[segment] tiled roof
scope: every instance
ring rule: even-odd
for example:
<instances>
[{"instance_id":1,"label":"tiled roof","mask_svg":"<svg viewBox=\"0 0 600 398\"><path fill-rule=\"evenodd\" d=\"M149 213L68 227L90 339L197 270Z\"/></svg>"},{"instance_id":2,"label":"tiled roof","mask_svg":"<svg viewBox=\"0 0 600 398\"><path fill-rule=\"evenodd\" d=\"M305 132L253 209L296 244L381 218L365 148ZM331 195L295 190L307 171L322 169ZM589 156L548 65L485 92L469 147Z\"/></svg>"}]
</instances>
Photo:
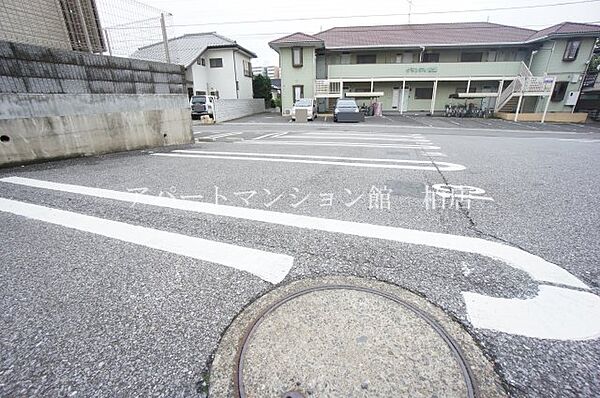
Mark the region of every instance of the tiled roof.
<instances>
[{"instance_id":1,"label":"tiled roof","mask_svg":"<svg viewBox=\"0 0 600 398\"><path fill-rule=\"evenodd\" d=\"M297 32L270 42L269 45L283 44L299 42L305 43L309 42L322 43L322 40L314 36L299 32Z\"/></svg>"},{"instance_id":2,"label":"tiled roof","mask_svg":"<svg viewBox=\"0 0 600 398\"><path fill-rule=\"evenodd\" d=\"M483 22L476 23L445 23L375 26L343 27L334 28L317 34L314 36L323 40L326 48L345 47L395 46L459 45L464 44L517 43L524 41L536 31L533 30Z\"/></svg>"},{"instance_id":3,"label":"tiled roof","mask_svg":"<svg viewBox=\"0 0 600 398\"><path fill-rule=\"evenodd\" d=\"M596 34L600 35L600 26L598 25L580 23L564 22L563 23L556 25L550 27L539 31L532 35L528 40L533 40L546 37L550 37L560 35L571 35L596 33Z\"/></svg>"},{"instance_id":4,"label":"tiled roof","mask_svg":"<svg viewBox=\"0 0 600 398\"><path fill-rule=\"evenodd\" d=\"M214 32L205 33L189 34L168 40L169 50L172 63L180 64L187 67L196 61L199 56L208 49L212 48L229 47L234 46L256 58L256 55L240 46L235 41L219 35ZM140 48L130 56L132 58L162 62L166 62L165 50L163 42L162 42Z\"/></svg>"},{"instance_id":5,"label":"tiled roof","mask_svg":"<svg viewBox=\"0 0 600 398\"><path fill-rule=\"evenodd\" d=\"M292 44L296 42L323 42L326 48L357 48L380 47L404 47L465 45L512 44L518 44L534 41L555 35L597 33L600 37L600 26L596 25L566 22L540 31L486 22L471 22L467 23L442 23L399 25L338 27L327 30L311 36L300 32L272 41L270 45Z\"/></svg>"}]
</instances>

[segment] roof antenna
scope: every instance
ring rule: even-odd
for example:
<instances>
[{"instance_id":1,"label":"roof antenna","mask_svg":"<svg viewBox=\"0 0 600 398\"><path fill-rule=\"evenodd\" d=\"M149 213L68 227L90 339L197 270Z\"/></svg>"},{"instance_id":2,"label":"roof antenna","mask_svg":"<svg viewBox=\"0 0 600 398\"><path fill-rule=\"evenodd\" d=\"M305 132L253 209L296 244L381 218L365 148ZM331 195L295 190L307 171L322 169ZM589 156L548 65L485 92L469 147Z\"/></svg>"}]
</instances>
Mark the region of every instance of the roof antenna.
<instances>
[{"instance_id":1,"label":"roof antenna","mask_svg":"<svg viewBox=\"0 0 600 398\"><path fill-rule=\"evenodd\" d=\"M407 0L409 6L408 11L408 24L411 24L411 18L412 8L413 0Z\"/></svg>"},{"instance_id":2,"label":"roof antenna","mask_svg":"<svg viewBox=\"0 0 600 398\"><path fill-rule=\"evenodd\" d=\"M489 16L488 14L486 21L487 22L489 23Z\"/></svg>"}]
</instances>

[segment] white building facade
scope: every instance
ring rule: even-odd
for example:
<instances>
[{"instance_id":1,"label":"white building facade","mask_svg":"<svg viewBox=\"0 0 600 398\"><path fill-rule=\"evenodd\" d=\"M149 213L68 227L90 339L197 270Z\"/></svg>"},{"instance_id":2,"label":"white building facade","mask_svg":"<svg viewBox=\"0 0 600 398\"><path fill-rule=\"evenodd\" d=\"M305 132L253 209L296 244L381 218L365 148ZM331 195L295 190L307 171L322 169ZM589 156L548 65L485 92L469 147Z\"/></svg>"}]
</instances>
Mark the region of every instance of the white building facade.
<instances>
[{"instance_id":1,"label":"white building facade","mask_svg":"<svg viewBox=\"0 0 600 398\"><path fill-rule=\"evenodd\" d=\"M249 99L253 98L252 81L252 67L251 60L257 57L254 53L242 47L234 41L214 33L215 32L192 34L169 40L168 45L171 62L186 66L186 80L188 96L197 95L213 95L220 99ZM163 43L157 43L153 45L141 48L133 54L132 58L151 60L165 62L165 48Z\"/></svg>"}]
</instances>

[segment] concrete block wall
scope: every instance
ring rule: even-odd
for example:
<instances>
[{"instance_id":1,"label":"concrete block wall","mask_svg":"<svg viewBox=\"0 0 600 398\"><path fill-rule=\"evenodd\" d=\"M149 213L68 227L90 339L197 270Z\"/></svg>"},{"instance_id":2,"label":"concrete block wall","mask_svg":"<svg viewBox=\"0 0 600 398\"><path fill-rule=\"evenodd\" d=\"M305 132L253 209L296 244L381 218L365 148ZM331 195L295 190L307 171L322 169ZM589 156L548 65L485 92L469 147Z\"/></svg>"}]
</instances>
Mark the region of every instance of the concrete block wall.
<instances>
[{"instance_id":1,"label":"concrete block wall","mask_svg":"<svg viewBox=\"0 0 600 398\"><path fill-rule=\"evenodd\" d=\"M185 70L181 65L161 63L127 58L113 57L92 54L4 41L0 41L0 93L78 94L184 94Z\"/></svg>"},{"instance_id":2,"label":"concrete block wall","mask_svg":"<svg viewBox=\"0 0 600 398\"><path fill-rule=\"evenodd\" d=\"M248 116L254 114L265 112L265 104L264 99L220 99L215 101L215 122L223 122Z\"/></svg>"}]
</instances>

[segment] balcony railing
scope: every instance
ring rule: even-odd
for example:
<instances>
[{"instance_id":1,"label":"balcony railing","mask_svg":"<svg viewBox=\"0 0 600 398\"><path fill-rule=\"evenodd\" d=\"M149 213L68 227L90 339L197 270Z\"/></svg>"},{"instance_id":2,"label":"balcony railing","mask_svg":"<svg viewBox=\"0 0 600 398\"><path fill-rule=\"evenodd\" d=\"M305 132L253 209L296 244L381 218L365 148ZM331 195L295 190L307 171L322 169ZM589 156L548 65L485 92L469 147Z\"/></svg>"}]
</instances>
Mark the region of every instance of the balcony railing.
<instances>
[{"instance_id":1,"label":"balcony railing","mask_svg":"<svg viewBox=\"0 0 600 398\"><path fill-rule=\"evenodd\" d=\"M364 79L381 79L408 80L412 78L421 79L439 79L448 78L452 79L485 78L502 78L511 79L529 71L523 62L457 62L455 63L421 63L399 64L359 64L329 65L328 70L328 78L350 81Z\"/></svg>"}]
</instances>

